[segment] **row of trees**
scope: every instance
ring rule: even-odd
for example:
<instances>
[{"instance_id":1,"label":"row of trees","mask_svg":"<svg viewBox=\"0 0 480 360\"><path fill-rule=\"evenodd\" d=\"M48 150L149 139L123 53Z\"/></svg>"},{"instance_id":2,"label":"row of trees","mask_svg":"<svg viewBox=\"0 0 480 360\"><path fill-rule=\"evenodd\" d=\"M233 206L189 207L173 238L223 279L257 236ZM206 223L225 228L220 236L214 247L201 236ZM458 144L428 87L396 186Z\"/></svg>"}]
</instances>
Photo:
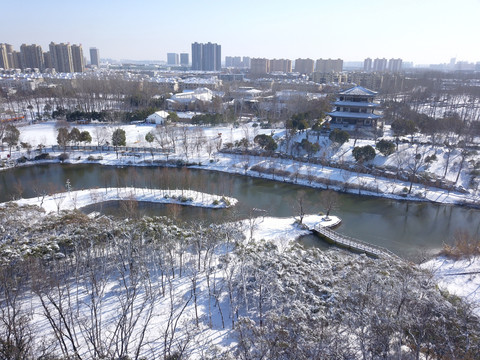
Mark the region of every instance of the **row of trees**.
<instances>
[{"instance_id":1,"label":"row of trees","mask_svg":"<svg viewBox=\"0 0 480 360\"><path fill-rule=\"evenodd\" d=\"M70 143L72 143L76 146L80 142L85 144L92 142L92 138L89 132L85 130L81 132L78 128L74 127L69 132L68 128L62 127L57 129L57 141L58 145L64 148Z\"/></svg>"}]
</instances>

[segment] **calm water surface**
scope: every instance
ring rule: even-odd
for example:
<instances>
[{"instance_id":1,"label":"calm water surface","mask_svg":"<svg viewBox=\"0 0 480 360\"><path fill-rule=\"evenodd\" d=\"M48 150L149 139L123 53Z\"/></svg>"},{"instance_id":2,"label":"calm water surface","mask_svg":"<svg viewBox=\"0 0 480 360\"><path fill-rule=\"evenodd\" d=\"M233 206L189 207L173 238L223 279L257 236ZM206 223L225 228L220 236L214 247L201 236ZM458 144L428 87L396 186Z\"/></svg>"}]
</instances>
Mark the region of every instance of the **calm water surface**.
<instances>
[{"instance_id":1,"label":"calm water surface","mask_svg":"<svg viewBox=\"0 0 480 360\"><path fill-rule=\"evenodd\" d=\"M260 214L259 208L270 216L283 217L299 214L294 205L303 193L307 201L307 213L317 213L323 210L319 202L321 190L307 188L289 184L217 172L182 168L134 167L119 168L92 164L68 165L51 164L28 167L24 167L0 172L0 202L11 200L12 196L34 197L40 193L63 190L68 179L73 189L85 189L99 187L133 186L154 188L187 189L235 197L239 200L238 206L227 210L217 210L144 203L139 204L137 209L141 214L173 216L182 221L196 221L221 222ZM337 231L385 247L403 256L416 259L423 254L438 251L444 243L451 243L451 239L458 230L466 229L475 234L480 234L480 211L464 207L402 201L347 194L339 194L339 204L335 214L344 219ZM114 202L88 207L87 211L99 210L105 213L123 216L126 208ZM315 237L307 237L301 240L308 246L325 246Z\"/></svg>"}]
</instances>

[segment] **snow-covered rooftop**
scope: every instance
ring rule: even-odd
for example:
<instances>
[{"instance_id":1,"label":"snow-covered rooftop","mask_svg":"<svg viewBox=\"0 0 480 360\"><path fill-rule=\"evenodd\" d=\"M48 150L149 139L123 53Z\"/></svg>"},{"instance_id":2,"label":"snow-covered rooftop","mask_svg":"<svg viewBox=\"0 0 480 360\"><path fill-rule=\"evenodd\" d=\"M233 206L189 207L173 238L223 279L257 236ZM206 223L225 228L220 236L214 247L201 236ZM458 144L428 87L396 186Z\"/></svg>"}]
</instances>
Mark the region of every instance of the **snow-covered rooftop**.
<instances>
[{"instance_id":1,"label":"snow-covered rooftop","mask_svg":"<svg viewBox=\"0 0 480 360\"><path fill-rule=\"evenodd\" d=\"M355 113L351 112L333 111L335 112L330 112L325 114L336 117L350 118L355 119L377 119L382 117L379 115L368 113Z\"/></svg>"},{"instance_id":2,"label":"snow-covered rooftop","mask_svg":"<svg viewBox=\"0 0 480 360\"><path fill-rule=\"evenodd\" d=\"M377 103L367 102L366 101L362 102L344 101L335 101L333 104L337 106L343 106L360 107L375 108L381 106Z\"/></svg>"},{"instance_id":3,"label":"snow-covered rooftop","mask_svg":"<svg viewBox=\"0 0 480 360\"><path fill-rule=\"evenodd\" d=\"M378 93L377 92L370 90L361 86L357 86L352 88L339 92L339 95L355 95L370 96L374 96Z\"/></svg>"}]
</instances>

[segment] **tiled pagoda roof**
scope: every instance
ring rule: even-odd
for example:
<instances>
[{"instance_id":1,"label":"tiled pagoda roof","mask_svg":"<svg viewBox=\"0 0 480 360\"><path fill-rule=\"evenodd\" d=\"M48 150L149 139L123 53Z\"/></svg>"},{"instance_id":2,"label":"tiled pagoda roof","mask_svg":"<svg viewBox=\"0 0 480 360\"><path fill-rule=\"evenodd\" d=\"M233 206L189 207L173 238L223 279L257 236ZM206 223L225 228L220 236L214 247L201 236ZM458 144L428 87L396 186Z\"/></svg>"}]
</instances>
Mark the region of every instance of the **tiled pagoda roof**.
<instances>
[{"instance_id":1,"label":"tiled pagoda roof","mask_svg":"<svg viewBox=\"0 0 480 360\"><path fill-rule=\"evenodd\" d=\"M377 103L367 102L363 102L343 101L339 101L341 100L333 102L333 105L338 106L360 107L365 108L376 108L380 106L381 105Z\"/></svg>"},{"instance_id":2,"label":"tiled pagoda roof","mask_svg":"<svg viewBox=\"0 0 480 360\"><path fill-rule=\"evenodd\" d=\"M325 114L329 115L333 117L338 117L354 119L378 119L382 117L379 115L368 113L359 113L347 112L335 111L333 112L329 112Z\"/></svg>"},{"instance_id":3,"label":"tiled pagoda roof","mask_svg":"<svg viewBox=\"0 0 480 360\"><path fill-rule=\"evenodd\" d=\"M377 92L367 89L361 86L358 86L339 92L338 95L348 95L367 96L373 96L377 95Z\"/></svg>"}]
</instances>

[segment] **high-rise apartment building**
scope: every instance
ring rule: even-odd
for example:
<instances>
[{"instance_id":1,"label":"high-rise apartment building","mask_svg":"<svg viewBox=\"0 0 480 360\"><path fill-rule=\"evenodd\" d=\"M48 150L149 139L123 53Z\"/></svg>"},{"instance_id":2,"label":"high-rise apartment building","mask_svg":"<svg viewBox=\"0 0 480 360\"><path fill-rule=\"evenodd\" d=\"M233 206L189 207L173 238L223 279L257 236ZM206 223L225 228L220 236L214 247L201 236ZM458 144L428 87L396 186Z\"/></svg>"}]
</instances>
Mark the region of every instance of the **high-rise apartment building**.
<instances>
[{"instance_id":1,"label":"high-rise apartment building","mask_svg":"<svg viewBox=\"0 0 480 360\"><path fill-rule=\"evenodd\" d=\"M69 43L64 43L58 44L51 42L49 45L50 54L53 67L57 72L68 73L73 73L74 71L73 66L72 51L71 47Z\"/></svg>"},{"instance_id":2,"label":"high-rise apartment building","mask_svg":"<svg viewBox=\"0 0 480 360\"><path fill-rule=\"evenodd\" d=\"M20 69L22 68L22 64L21 53L17 51L13 50L7 54L8 58L9 65L11 69Z\"/></svg>"},{"instance_id":3,"label":"high-rise apartment building","mask_svg":"<svg viewBox=\"0 0 480 360\"><path fill-rule=\"evenodd\" d=\"M243 67L246 68L250 68L251 66L251 61L250 57L245 57L245 55L242 59Z\"/></svg>"},{"instance_id":4,"label":"high-rise apartment building","mask_svg":"<svg viewBox=\"0 0 480 360\"><path fill-rule=\"evenodd\" d=\"M383 58L382 59L378 58L375 58L373 62L373 71L380 72L385 72L387 68L387 59Z\"/></svg>"},{"instance_id":5,"label":"high-rise apartment building","mask_svg":"<svg viewBox=\"0 0 480 360\"><path fill-rule=\"evenodd\" d=\"M22 44L20 48L21 60L21 69L32 68L30 69L36 68L42 71L46 68L45 67L43 53L41 46L34 44L30 45Z\"/></svg>"},{"instance_id":6,"label":"high-rise apartment building","mask_svg":"<svg viewBox=\"0 0 480 360\"><path fill-rule=\"evenodd\" d=\"M364 64L363 69L365 72L369 72L373 70L372 69L373 62L371 58L367 58L364 60Z\"/></svg>"},{"instance_id":7,"label":"high-rise apartment building","mask_svg":"<svg viewBox=\"0 0 480 360\"><path fill-rule=\"evenodd\" d=\"M0 43L0 68L6 69L15 68L14 64L13 53L13 46L9 44L4 43Z\"/></svg>"},{"instance_id":8,"label":"high-rise apartment building","mask_svg":"<svg viewBox=\"0 0 480 360\"><path fill-rule=\"evenodd\" d=\"M256 75L261 75L266 74L270 72L270 60L265 58L252 58L251 61L250 73Z\"/></svg>"},{"instance_id":9,"label":"high-rise apartment building","mask_svg":"<svg viewBox=\"0 0 480 360\"><path fill-rule=\"evenodd\" d=\"M343 60L341 59L318 59L316 62L315 71L318 72L323 73L338 72L342 72L343 70Z\"/></svg>"},{"instance_id":10,"label":"high-rise apartment building","mask_svg":"<svg viewBox=\"0 0 480 360\"><path fill-rule=\"evenodd\" d=\"M62 43L58 44L51 42L49 46L50 59L52 67L58 72L68 73L79 72L85 72L85 58L84 60L82 45L71 45L68 43Z\"/></svg>"},{"instance_id":11,"label":"high-rise apartment building","mask_svg":"<svg viewBox=\"0 0 480 360\"><path fill-rule=\"evenodd\" d=\"M5 69L9 69L10 67L8 59L7 45L9 44L0 43L0 68Z\"/></svg>"},{"instance_id":12,"label":"high-rise apartment building","mask_svg":"<svg viewBox=\"0 0 480 360\"><path fill-rule=\"evenodd\" d=\"M221 46L217 44L213 44L209 42L209 43L203 45L203 70L210 71L217 71L221 70Z\"/></svg>"},{"instance_id":13,"label":"high-rise apartment building","mask_svg":"<svg viewBox=\"0 0 480 360\"><path fill-rule=\"evenodd\" d=\"M100 58L99 49L95 48L91 48L89 49L90 53L90 62L92 66L96 66L98 69L100 65Z\"/></svg>"},{"instance_id":14,"label":"high-rise apartment building","mask_svg":"<svg viewBox=\"0 0 480 360\"><path fill-rule=\"evenodd\" d=\"M288 59L272 59L274 60L270 60L270 72L278 71L279 72L289 73L292 72L292 61Z\"/></svg>"},{"instance_id":15,"label":"high-rise apartment building","mask_svg":"<svg viewBox=\"0 0 480 360\"><path fill-rule=\"evenodd\" d=\"M192 43L192 70L215 71L221 71L221 45L209 42L205 44L199 43Z\"/></svg>"},{"instance_id":16,"label":"high-rise apartment building","mask_svg":"<svg viewBox=\"0 0 480 360\"><path fill-rule=\"evenodd\" d=\"M400 72L402 69L402 59L398 58L399 59L393 59L393 58L389 60L388 65L388 71L394 73Z\"/></svg>"},{"instance_id":17,"label":"high-rise apartment building","mask_svg":"<svg viewBox=\"0 0 480 360\"><path fill-rule=\"evenodd\" d=\"M302 74L308 74L306 75L313 73L314 69L314 60L307 58L309 59L296 59L295 62L295 69L294 71L299 73Z\"/></svg>"},{"instance_id":18,"label":"high-rise apartment building","mask_svg":"<svg viewBox=\"0 0 480 360\"><path fill-rule=\"evenodd\" d=\"M49 51L43 54L44 56L44 61L45 67L46 69L50 69L54 68L51 55Z\"/></svg>"},{"instance_id":19,"label":"high-rise apartment building","mask_svg":"<svg viewBox=\"0 0 480 360\"><path fill-rule=\"evenodd\" d=\"M196 42L192 44L192 70L202 70L203 47L203 46L204 45Z\"/></svg>"},{"instance_id":20,"label":"high-rise apartment building","mask_svg":"<svg viewBox=\"0 0 480 360\"><path fill-rule=\"evenodd\" d=\"M179 54L177 53L167 53L167 65L179 66Z\"/></svg>"},{"instance_id":21,"label":"high-rise apartment building","mask_svg":"<svg viewBox=\"0 0 480 360\"><path fill-rule=\"evenodd\" d=\"M74 72L85 72L85 58L84 60L82 45L75 45L75 44L71 46L72 56L73 68Z\"/></svg>"},{"instance_id":22,"label":"high-rise apartment building","mask_svg":"<svg viewBox=\"0 0 480 360\"><path fill-rule=\"evenodd\" d=\"M180 65L183 66L187 67L189 64L189 54L187 53L180 53Z\"/></svg>"}]
</instances>

